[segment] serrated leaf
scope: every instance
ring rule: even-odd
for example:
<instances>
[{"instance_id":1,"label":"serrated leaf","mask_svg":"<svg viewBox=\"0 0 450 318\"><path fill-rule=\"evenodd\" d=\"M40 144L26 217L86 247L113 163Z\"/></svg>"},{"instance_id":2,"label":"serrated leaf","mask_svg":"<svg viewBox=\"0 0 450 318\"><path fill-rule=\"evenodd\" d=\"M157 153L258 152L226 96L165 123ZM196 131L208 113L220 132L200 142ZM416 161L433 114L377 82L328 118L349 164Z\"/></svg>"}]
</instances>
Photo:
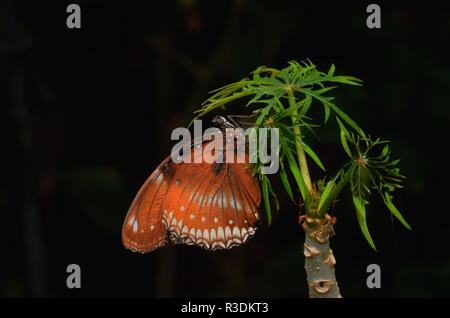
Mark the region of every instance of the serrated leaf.
<instances>
[{"instance_id":1,"label":"serrated leaf","mask_svg":"<svg viewBox=\"0 0 450 318\"><path fill-rule=\"evenodd\" d=\"M391 212L407 229L412 230L411 226L409 225L403 217L400 212L395 206L392 202L389 194L387 193L384 194L383 199L385 204Z\"/></svg>"},{"instance_id":2,"label":"serrated leaf","mask_svg":"<svg viewBox=\"0 0 450 318\"><path fill-rule=\"evenodd\" d=\"M357 197L358 196L353 195L353 199L354 205L356 209L358 222L360 226L362 232L367 241L372 248L376 251L377 251L376 247L370 234L367 226L365 206L368 202L364 200Z\"/></svg>"},{"instance_id":3,"label":"serrated leaf","mask_svg":"<svg viewBox=\"0 0 450 318\"><path fill-rule=\"evenodd\" d=\"M333 76L327 79L327 80L332 82L336 82L353 85L360 86L362 86L362 80L359 79L355 77L349 76Z\"/></svg>"},{"instance_id":4,"label":"serrated leaf","mask_svg":"<svg viewBox=\"0 0 450 318\"><path fill-rule=\"evenodd\" d=\"M341 130L340 135L341 142L345 151L350 158L353 159L352 153L349 147L346 139L349 135L349 134L345 127L341 122L337 116L336 119L339 125Z\"/></svg>"},{"instance_id":5,"label":"serrated leaf","mask_svg":"<svg viewBox=\"0 0 450 318\"><path fill-rule=\"evenodd\" d=\"M308 89L303 88L303 89L298 90L313 97L319 100L324 105L328 105L335 112L346 122L362 136L365 137L365 135L361 128L343 111L333 103L326 98L316 93L315 91Z\"/></svg>"}]
</instances>

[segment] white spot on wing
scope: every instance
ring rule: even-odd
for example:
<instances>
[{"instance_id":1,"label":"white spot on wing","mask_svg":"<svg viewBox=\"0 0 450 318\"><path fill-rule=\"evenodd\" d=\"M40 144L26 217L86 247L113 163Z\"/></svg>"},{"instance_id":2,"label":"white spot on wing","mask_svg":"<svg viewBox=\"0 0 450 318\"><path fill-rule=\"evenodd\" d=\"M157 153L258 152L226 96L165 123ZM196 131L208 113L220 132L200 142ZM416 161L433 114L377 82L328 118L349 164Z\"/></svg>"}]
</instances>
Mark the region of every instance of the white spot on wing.
<instances>
[{"instance_id":1,"label":"white spot on wing","mask_svg":"<svg viewBox=\"0 0 450 318\"><path fill-rule=\"evenodd\" d=\"M217 199L217 204L221 209L223 205L223 196L219 196Z\"/></svg>"},{"instance_id":2,"label":"white spot on wing","mask_svg":"<svg viewBox=\"0 0 450 318\"><path fill-rule=\"evenodd\" d=\"M231 218L229 221L230 226L231 225L233 224L233 220Z\"/></svg>"},{"instance_id":3,"label":"white spot on wing","mask_svg":"<svg viewBox=\"0 0 450 318\"><path fill-rule=\"evenodd\" d=\"M190 219L194 219L194 215L192 214L190 214Z\"/></svg>"},{"instance_id":4,"label":"white spot on wing","mask_svg":"<svg viewBox=\"0 0 450 318\"><path fill-rule=\"evenodd\" d=\"M217 223L218 222L218 218L216 217L214 217L214 222Z\"/></svg>"},{"instance_id":5,"label":"white spot on wing","mask_svg":"<svg viewBox=\"0 0 450 318\"><path fill-rule=\"evenodd\" d=\"M129 223L130 226L133 225L134 219L135 221L135 216L133 215L130 219L128 223Z\"/></svg>"},{"instance_id":6,"label":"white spot on wing","mask_svg":"<svg viewBox=\"0 0 450 318\"><path fill-rule=\"evenodd\" d=\"M150 228L150 230L153 230L154 229L154 225L151 225Z\"/></svg>"},{"instance_id":7,"label":"white spot on wing","mask_svg":"<svg viewBox=\"0 0 450 318\"><path fill-rule=\"evenodd\" d=\"M190 232L188 233L192 236L195 236L195 228L191 228Z\"/></svg>"},{"instance_id":8,"label":"white spot on wing","mask_svg":"<svg viewBox=\"0 0 450 318\"><path fill-rule=\"evenodd\" d=\"M239 212L240 211L242 210L242 206L240 202L237 200L235 200L236 208Z\"/></svg>"},{"instance_id":9,"label":"white spot on wing","mask_svg":"<svg viewBox=\"0 0 450 318\"><path fill-rule=\"evenodd\" d=\"M209 240L209 234L208 229L205 229L203 232L203 239L205 240Z\"/></svg>"},{"instance_id":10,"label":"white spot on wing","mask_svg":"<svg viewBox=\"0 0 450 318\"><path fill-rule=\"evenodd\" d=\"M225 239L224 234L223 228L219 226L218 229L217 237L219 240L223 240Z\"/></svg>"},{"instance_id":11,"label":"white spot on wing","mask_svg":"<svg viewBox=\"0 0 450 318\"><path fill-rule=\"evenodd\" d=\"M213 243L216 239L216 233L215 229L211 229L210 234L210 238Z\"/></svg>"},{"instance_id":12,"label":"white spot on wing","mask_svg":"<svg viewBox=\"0 0 450 318\"><path fill-rule=\"evenodd\" d=\"M162 182L163 178L163 173L161 173L156 180L156 184L158 185Z\"/></svg>"},{"instance_id":13,"label":"white spot on wing","mask_svg":"<svg viewBox=\"0 0 450 318\"><path fill-rule=\"evenodd\" d=\"M233 236L236 237L240 237L241 235L241 233L238 226L235 226L233 229Z\"/></svg>"},{"instance_id":14,"label":"white spot on wing","mask_svg":"<svg viewBox=\"0 0 450 318\"><path fill-rule=\"evenodd\" d=\"M139 227L138 222L137 220L133 225L133 232L136 233L137 233L138 229L138 225Z\"/></svg>"},{"instance_id":15,"label":"white spot on wing","mask_svg":"<svg viewBox=\"0 0 450 318\"><path fill-rule=\"evenodd\" d=\"M184 211L185 209L184 205L183 207L182 205L180 208L181 211Z\"/></svg>"},{"instance_id":16,"label":"white spot on wing","mask_svg":"<svg viewBox=\"0 0 450 318\"><path fill-rule=\"evenodd\" d=\"M229 199L230 205L233 209L237 209L236 206L234 197L231 195L230 195Z\"/></svg>"},{"instance_id":17,"label":"white spot on wing","mask_svg":"<svg viewBox=\"0 0 450 318\"><path fill-rule=\"evenodd\" d=\"M222 200L223 208L227 208L227 200L225 194L222 198Z\"/></svg>"},{"instance_id":18,"label":"white spot on wing","mask_svg":"<svg viewBox=\"0 0 450 318\"><path fill-rule=\"evenodd\" d=\"M226 226L225 231L225 238L228 242L228 239L230 239L232 235L231 232L231 230L229 226Z\"/></svg>"},{"instance_id":19,"label":"white spot on wing","mask_svg":"<svg viewBox=\"0 0 450 318\"><path fill-rule=\"evenodd\" d=\"M203 222L205 221L205 217L203 216L201 219L202 223Z\"/></svg>"}]
</instances>

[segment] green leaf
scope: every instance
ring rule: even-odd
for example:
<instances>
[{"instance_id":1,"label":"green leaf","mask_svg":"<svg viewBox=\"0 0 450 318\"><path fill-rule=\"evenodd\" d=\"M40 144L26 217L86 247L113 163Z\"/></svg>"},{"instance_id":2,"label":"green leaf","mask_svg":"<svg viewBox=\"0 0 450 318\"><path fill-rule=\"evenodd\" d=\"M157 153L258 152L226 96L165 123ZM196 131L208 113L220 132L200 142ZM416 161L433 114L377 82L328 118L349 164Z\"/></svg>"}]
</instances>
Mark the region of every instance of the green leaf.
<instances>
[{"instance_id":1,"label":"green leaf","mask_svg":"<svg viewBox=\"0 0 450 318\"><path fill-rule=\"evenodd\" d=\"M270 226L271 222L271 212L269 199L268 194L268 179L264 177L263 177L261 186L262 190L263 199L264 199L265 208L267 216L268 225Z\"/></svg>"},{"instance_id":2,"label":"green leaf","mask_svg":"<svg viewBox=\"0 0 450 318\"><path fill-rule=\"evenodd\" d=\"M327 92L337 87L338 86L328 86L330 87L325 87L321 89L315 90L314 92L319 95L323 95L322 94ZM332 97L325 97L328 98L334 98Z\"/></svg>"},{"instance_id":3,"label":"green leaf","mask_svg":"<svg viewBox=\"0 0 450 318\"><path fill-rule=\"evenodd\" d=\"M286 152L286 156L289 166L290 169L296 181L302 195L302 197L305 202L305 204L307 208L309 207L310 199L309 191L307 190L306 185L300 172L299 168L295 159L291 151L287 146L283 140L282 141L282 145L284 142L284 147Z\"/></svg>"},{"instance_id":4,"label":"green leaf","mask_svg":"<svg viewBox=\"0 0 450 318\"><path fill-rule=\"evenodd\" d=\"M315 162L321 169L325 171L326 170L323 165L319 158L313 150L297 136L297 141L300 142L303 147L305 151Z\"/></svg>"},{"instance_id":5,"label":"green leaf","mask_svg":"<svg viewBox=\"0 0 450 318\"><path fill-rule=\"evenodd\" d=\"M344 112L327 98L324 97L312 90L303 88L298 90L300 91L311 96L321 101L324 106L326 105L330 107L334 111L345 121L362 136L365 137L365 135L361 128Z\"/></svg>"},{"instance_id":6,"label":"green leaf","mask_svg":"<svg viewBox=\"0 0 450 318\"><path fill-rule=\"evenodd\" d=\"M305 100L305 101L302 108L300 112L300 115L305 115L309 109L311 105L312 101L312 97L310 95L306 95Z\"/></svg>"},{"instance_id":7,"label":"green leaf","mask_svg":"<svg viewBox=\"0 0 450 318\"><path fill-rule=\"evenodd\" d=\"M265 92L261 92L257 94L244 106L246 107L253 103L263 102L264 101L260 101L260 98L265 95Z\"/></svg>"},{"instance_id":8,"label":"green leaf","mask_svg":"<svg viewBox=\"0 0 450 318\"><path fill-rule=\"evenodd\" d=\"M391 196L387 193L385 193L383 197L384 202L385 204L391 212L407 229L412 230L411 226L409 225L403 217L400 212L391 201Z\"/></svg>"},{"instance_id":9,"label":"green leaf","mask_svg":"<svg viewBox=\"0 0 450 318\"><path fill-rule=\"evenodd\" d=\"M289 183L288 178L286 172L284 168L283 159L280 159L280 163L281 169L279 172L282 183L290 199L293 200L293 193Z\"/></svg>"},{"instance_id":10,"label":"green leaf","mask_svg":"<svg viewBox=\"0 0 450 318\"><path fill-rule=\"evenodd\" d=\"M285 109L274 116L274 119L282 119L286 117L291 116L298 108L302 107L302 105L301 103L297 103L295 107L289 107L286 109Z\"/></svg>"},{"instance_id":11,"label":"green leaf","mask_svg":"<svg viewBox=\"0 0 450 318\"><path fill-rule=\"evenodd\" d=\"M318 205L318 210L319 212L323 204L327 198L333 188L334 187L337 176L336 177L329 181L323 191Z\"/></svg>"},{"instance_id":12,"label":"green leaf","mask_svg":"<svg viewBox=\"0 0 450 318\"><path fill-rule=\"evenodd\" d=\"M356 180L352 180L351 185L352 194L353 200L357 213L357 218L362 232L364 236L372 248L376 251L375 244L374 244L367 227L365 207L369 202L363 198L366 194L363 189L364 183L362 172L364 172L361 165L357 164L355 169L356 175Z\"/></svg>"},{"instance_id":13,"label":"green leaf","mask_svg":"<svg viewBox=\"0 0 450 318\"><path fill-rule=\"evenodd\" d=\"M326 79L328 80L326 81L336 82L353 85L360 86L362 86L362 80L359 79L355 77L349 76L334 76Z\"/></svg>"},{"instance_id":14,"label":"green leaf","mask_svg":"<svg viewBox=\"0 0 450 318\"><path fill-rule=\"evenodd\" d=\"M362 232L367 241L372 248L376 251L378 250L376 248L367 226L366 217L365 205L369 202L358 197L354 195L353 196L353 200L357 213L357 218Z\"/></svg>"},{"instance_id":15,"label":"green leaf","mask_svg":"<svg viewBox=\"0 0 450 318\"><path fill-rule=\"evenodd\" d=\"M336 65L332 64L328 73L327 76L331 76L330 77L334 75L335 70L335 66Z\"/></svg>"},{"instance_id":16,"label":"green leaf","mask_svg":"<svg viewBox=\"0 0 450 318\"><path fill-rule=\"evenodd\" d=\"M271 186L270 180L265 176L263 176L267 179L267 183L269 192L272 196L275 202L275 205L278 212L280 208L279 202L277 196L273 190Z\"/></svg>"},{"instance_id":17,"label":"green leaf","mask_svg":"<svg viewBox=\"0 0 450 318\"><path fill-rule=\"evenodd\" d=\"M338 172L334 178L334 180L337 180L339 176L343 176L342 177L331 190L331 191L327 196L325 200L322 204L319 210L319 215L324 215L327 210L332 203L340 194L344 188L348 183L351 179L354 171L357 165L357 162L349 162L343 166L339 172ZM345 170L349 164L351 166L345 172Z\"/></svg>"},{"instance_id":18,"label":"green leaf","mask_svg":"<svg viewBox=\"0 0 450 318\"><path fill-rule=\"evenodd\" d=\"M270 104L269 106L264 107L260 112L260 114L257 119L255 123L255 126L259 126L265 119L269 112L271 108Z\"/></svg>"},{"instance_id":19,"label":"green leaf","mask_svg":"<svg viewBox=\"0 0 450 318\"><path fill-rule=\"evenodd\" d=\"M345 127L341 122L337 116L336 119L339 125L341 130L340 134L341 142L345 151L350 158L353 159L352 153L349 147L346 139L349 135L349 134Z\"/></svg>"},{"instance_id":20,"label":"green leaf","mask_svg":"<svg viewBox=\"0 0 450 318\"><path fill-rule=\"evenodd\" d=\"M380 157L385 157L388 153L389 149L389 145L385 145L383 149Z\"/></svg>"}]
</instances>

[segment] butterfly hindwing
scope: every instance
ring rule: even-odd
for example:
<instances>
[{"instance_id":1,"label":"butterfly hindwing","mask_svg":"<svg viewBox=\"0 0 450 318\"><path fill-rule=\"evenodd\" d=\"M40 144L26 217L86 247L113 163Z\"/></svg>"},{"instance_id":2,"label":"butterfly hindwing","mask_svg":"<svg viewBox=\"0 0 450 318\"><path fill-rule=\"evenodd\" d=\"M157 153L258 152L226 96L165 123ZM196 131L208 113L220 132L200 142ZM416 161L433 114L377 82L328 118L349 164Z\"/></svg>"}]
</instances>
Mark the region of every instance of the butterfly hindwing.
<instances>
[{"instance_id":1,"label":"butterfly hindwing","mask_svg":"<svg viewBox=\"0 0 450 318\"><path fill-rule=\"evenodd\" d=\"M226 249L243 243L256 232L256 223L259 219L258 208L260 202L258 181L254 182L253 178L245 167L248 161L247 157L245 163L197 163L183 164L174 176L174 180L169 188L163 207L163 221L174 243L199 245L207 249ZM247 188L243 185L244 181L248 182Z\"/></svg>"}]
</instances>

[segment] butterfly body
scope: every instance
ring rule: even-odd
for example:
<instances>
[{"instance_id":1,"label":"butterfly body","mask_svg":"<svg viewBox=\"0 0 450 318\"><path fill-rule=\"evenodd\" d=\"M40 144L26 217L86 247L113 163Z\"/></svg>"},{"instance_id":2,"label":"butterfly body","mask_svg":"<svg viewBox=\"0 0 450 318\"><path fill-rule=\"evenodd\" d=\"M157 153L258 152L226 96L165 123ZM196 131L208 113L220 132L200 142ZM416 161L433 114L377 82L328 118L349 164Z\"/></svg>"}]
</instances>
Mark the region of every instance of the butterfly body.
<instances>
[{"instance_id":1,"label":"butterfly body","mask_svg":"<svg viewBox=\"0 0 450 318\"><path fill-rule=\"evenodd\" d=\"M125 247L136 252L149 252L168 243L179 244L196 245L209 250L228 249L246 242L255 233L259 216L259 206L261 199L259 184L257 178L253 176L251 168L246 169L248 162L248 156L244 154L244 162L229 162L225 160L227 152L241 142L245 141L244 135L234 131L230 133L226 128L232 128L236 126L219 116L214 122L224 137L220 140L206 140L201 143L194 141L183 149L183 158L190 157L190 162L175 163L169 155L155 170L140 189L129 209L122 230L122 240ZM195 147L203 150L196 153ZM236 160L239 151L233 155ZM200 154L203 160L196 160ZM212 161L215 157L222 160Z\"/></svg>"}]
</instances>

